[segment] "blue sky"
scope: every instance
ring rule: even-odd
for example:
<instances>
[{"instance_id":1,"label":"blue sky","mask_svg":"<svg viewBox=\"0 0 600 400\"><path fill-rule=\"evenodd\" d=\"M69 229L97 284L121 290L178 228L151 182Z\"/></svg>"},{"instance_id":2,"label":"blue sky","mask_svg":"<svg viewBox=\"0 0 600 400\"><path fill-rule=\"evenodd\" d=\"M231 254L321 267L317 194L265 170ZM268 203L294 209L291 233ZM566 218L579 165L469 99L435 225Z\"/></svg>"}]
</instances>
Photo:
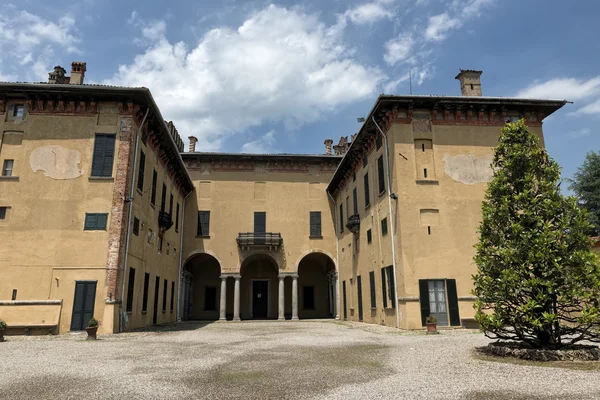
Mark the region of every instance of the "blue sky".
<instances>
[{"instance_id":1,"label":"blue sky","mask_svg":"<svg viewBox=\"0 0 600 400\"><path fill-rule=\"evenodd\" d=\"M570 177L590 150L600 150L600 58L599 26L600 2L580 0L571 4L556 0L403 0L270 2L258 1L91 1L24 1L0 4L0 81L44 81L55 64L69 69L71 60L87 61L86 82L149 87L167 119L172 119L183 136L195 135L200 139L196 149L208 151L323 153L323 140L353 134L360 128L355 119L368 113L379 93L408 94L407 73L412 69L414 94L460 94L459 86L454 77L460 68L483 70L482 85L484 95L567 99L574 102L546 120L544 126L547 149L563 168L563 177Z\"/></svg>"}]
</instances>

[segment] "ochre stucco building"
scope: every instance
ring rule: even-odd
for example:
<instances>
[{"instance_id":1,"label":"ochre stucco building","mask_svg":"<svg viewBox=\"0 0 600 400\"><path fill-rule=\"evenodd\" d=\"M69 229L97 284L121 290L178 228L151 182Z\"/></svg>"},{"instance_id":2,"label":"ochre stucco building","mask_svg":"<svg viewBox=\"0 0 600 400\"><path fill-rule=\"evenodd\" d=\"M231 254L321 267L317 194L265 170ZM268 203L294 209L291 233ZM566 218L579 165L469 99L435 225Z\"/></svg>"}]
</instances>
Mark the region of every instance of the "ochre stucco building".
<instances>
[{"instance_id":1,"label":"ochre stucco building","mask_svg":"<svg viewBox=\"0 0 600 400\"><path fill-rule=\"evenodd\" d=\"M561 101L481 97L480 71L460 70L461 96L379 96L358 132L335 145L327 139L325 154L237 154L196 152L196 139L192 135L188 153L173 123L165 122L148 89L84 84L86 63L73 63L70 76L59 66L50 74L48 83L0 83L0 315L14 331L65 332L81 330L92 316L102 321L101 333L115 332L184 319L213 320L339 318L411 329L420 328L426 315L436 315L441 325L460 326L461 320L472 318L471 275L476 271L472 260L486 183L491 179L490 159L504 121L523 118L542 139L542 120L565 104Z\"/></svg>"}]
</instances>

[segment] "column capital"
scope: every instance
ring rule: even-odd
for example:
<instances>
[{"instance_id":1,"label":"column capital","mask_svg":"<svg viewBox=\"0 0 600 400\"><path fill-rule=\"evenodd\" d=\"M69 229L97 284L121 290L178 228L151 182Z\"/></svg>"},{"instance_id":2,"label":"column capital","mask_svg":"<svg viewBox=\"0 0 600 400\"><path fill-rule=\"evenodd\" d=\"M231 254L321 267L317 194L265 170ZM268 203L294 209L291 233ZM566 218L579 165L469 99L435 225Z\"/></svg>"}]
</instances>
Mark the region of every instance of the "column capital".
<instances>
[{"instance_id":1,"label":"column capital","mask_svg":"<svg viewBox=\"0 0 600 400\"><path fill-rule=\"evenodd\" d=\"M294 278L298 278L298 274L296 273L286 273L281 272L278 276L281 278L289 277Z\"/></svg>"}]
</instances>

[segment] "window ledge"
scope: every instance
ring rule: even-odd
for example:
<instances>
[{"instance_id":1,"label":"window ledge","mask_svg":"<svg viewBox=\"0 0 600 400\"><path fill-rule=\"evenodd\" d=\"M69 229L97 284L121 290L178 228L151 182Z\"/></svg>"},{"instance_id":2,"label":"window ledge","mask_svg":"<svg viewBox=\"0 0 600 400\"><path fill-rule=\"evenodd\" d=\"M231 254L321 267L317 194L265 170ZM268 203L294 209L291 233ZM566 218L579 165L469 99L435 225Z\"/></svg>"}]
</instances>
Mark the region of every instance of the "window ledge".
<instances>
[{"instance_id":1,"label":"window ledge","mask_svg":"<svg viewBox=\"0 0 600 400\"><path fill-rule=\"evenodd\" d=\"M373 310L377 310L377 307L372 307L369 309Z\"/></svg>"},{"instance_id":2,"label":"window ledge","mask_svg":"<svg viewBox=\"0 0 600 400\"><path fill-rule=\"evenodd\" d=\"M370 208L371 204L370 203L366 205L365 206L365 210L366 210Z\"/></svg>"},{"instance_id":3,"label":"window ledge","mask_svg":"<svg viewBox=\"0 0 600 400\"><path fill-rule=\"evenodd\" d=\"M385 189L379 193L378 196L380 197L386 193L386 190Z\"/></svg>"},{"instance_id":4,"label":"window ledge","mask_svg":"<svg viewBox=\"0 0 600 400\"><path fill-rule=\"evenodd\" d=\"M142 196L143 196L143 192L138 188L136 188L136 191Z\"/></svg>"},{"instance_id":5,"label":"window ledge","mask_svg":"<svg viewBox=\"0 0 600 400\"><path fill-rule=\"evenodd\" d=\"M166 313L166 310L162 310L162 313Z\"/></svg>"},{"instance_id":6,"label":"window ledge","mask_svg":"<svg viewBox=\"0 0 600 400\"><path fill-rule=\"evenodd\" d=\"M147 314L147 311L142 311L141 314L143 314L143 315Z\"/></svg>"},{"instance_id":7,"label":"window ledge","mask_svg":"<svg viewBox=\"0 0 600 400\"><path fill-rule=\"evenodd\" d=\"M150 205L154 210L156 206L154 203L150 203Z\"/></svg>"},{"instance_id":8,"label":"window ledge","mask_svg":"<svg viewBox=\"0 0 600 400\"><path fill-rule=\"evenodd\" d=\"M134 313L131 311L127 311L128 316L129 315L132 315Z\"/></svg>"},{"instance_id":9,"label":"window ledge","mask_svg":"<svg viewBox=\"0 0 600 400\"><path fill-rule=\"evenodd\" d=\"M0 181L19 181L19 177L17 176L0 176Z\"/></svg>"},{"instance_id":10,"label":"window ledge","mask_svg":"<svg viewBox=\"0 0 600 400\"><path fill-rule=\"evenodd\" d=\"M321 235L317 235L319 236L309 236L309 239L321 239L324 237Z\"/></svg>"},{"instance_id":11,"label":"window ledge","mask_svg":"<svg viewBox=\"0 0 600 400\"><path fill-rule=\"evenodd\" d=\"M210 239L210 235L196 235L196 238L205 238Z\"/></svg>"},{"instance_id":12,"label":"window ledge","mask_svg":"<svg viewBox=\"0 0 600 400\"><path fill-rule=\"evenodd\" d=\"M114 180L114 178L112 177L105 177L95 176L91 176L87 178L89 179L87 180L92 181L106 181L113 182Z\"/></svg>"},{"instance_id":13,"label":"window ledge","mask_svg":"<svg viewBox=\"0 0 600 400\"><path fill-rule=\"evenodd\" d=\"M422 179L417 179L416 182L416 184L425 185L439 185L439 181L438 180Z\"/></svg>"}]
</instances>

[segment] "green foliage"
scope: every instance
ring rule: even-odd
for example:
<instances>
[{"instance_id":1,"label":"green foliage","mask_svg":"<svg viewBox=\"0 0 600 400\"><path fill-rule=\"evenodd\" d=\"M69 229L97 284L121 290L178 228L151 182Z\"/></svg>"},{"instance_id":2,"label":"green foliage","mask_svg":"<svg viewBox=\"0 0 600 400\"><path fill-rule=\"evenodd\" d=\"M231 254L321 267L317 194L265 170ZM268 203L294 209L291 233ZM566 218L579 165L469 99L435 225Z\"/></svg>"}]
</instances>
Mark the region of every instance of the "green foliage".
<instances>
[{"instance_id":1,"label":"green foliage","mask_svg":"<svg viewBox=\"0 0 600 400\"><path fill-rule=\"evenodd\" d=\"M2 331L6 329L7 325L5 321L0 319L0 331Z\"/></svg>"},{"instance_id":2,"label":"green foliage","mask_svg":"<svg viewBox=\"0 0 600 400\"><path fill-rule=\"evenodd\" d=\"M507 123L503 129L493 160L494 176L488 187L482 207L483 217L479 230L480 240L476 247L475 261L479 272L473 276L476 318L487 337L521 341L537 348L559 348L584 340L600 341L600 268L597 257L591 252L591 242L588 234L591 228L587 212L579 207L575 198L562 196L559 189L560 168L540 146L538 137L530 132L522 119L516 123Z\"/></svg>"},{"instance_id":3,"label":"green foliage","mask_svg":"<svg viewBox=\"0 0 600 400\"><path fill-rule=\"evenodd\" d=\"M570 181L570 187L579 199L580 206L587 209L596 234L600 234L600 152L592 152L588 153L584 162L578 169L574 175L574 179Z\"/></svg>"},{"instance_id":4,"label":"green foliage","mask_svg":"<svg viewBox=\"0 0 600 400\"><path fill-rule=\"evenodd\" d=\"M100 325L99 321L94 318L91 318L88 323L88 327L90 328L97 327Z\"/></svg>"}]
</instances>

